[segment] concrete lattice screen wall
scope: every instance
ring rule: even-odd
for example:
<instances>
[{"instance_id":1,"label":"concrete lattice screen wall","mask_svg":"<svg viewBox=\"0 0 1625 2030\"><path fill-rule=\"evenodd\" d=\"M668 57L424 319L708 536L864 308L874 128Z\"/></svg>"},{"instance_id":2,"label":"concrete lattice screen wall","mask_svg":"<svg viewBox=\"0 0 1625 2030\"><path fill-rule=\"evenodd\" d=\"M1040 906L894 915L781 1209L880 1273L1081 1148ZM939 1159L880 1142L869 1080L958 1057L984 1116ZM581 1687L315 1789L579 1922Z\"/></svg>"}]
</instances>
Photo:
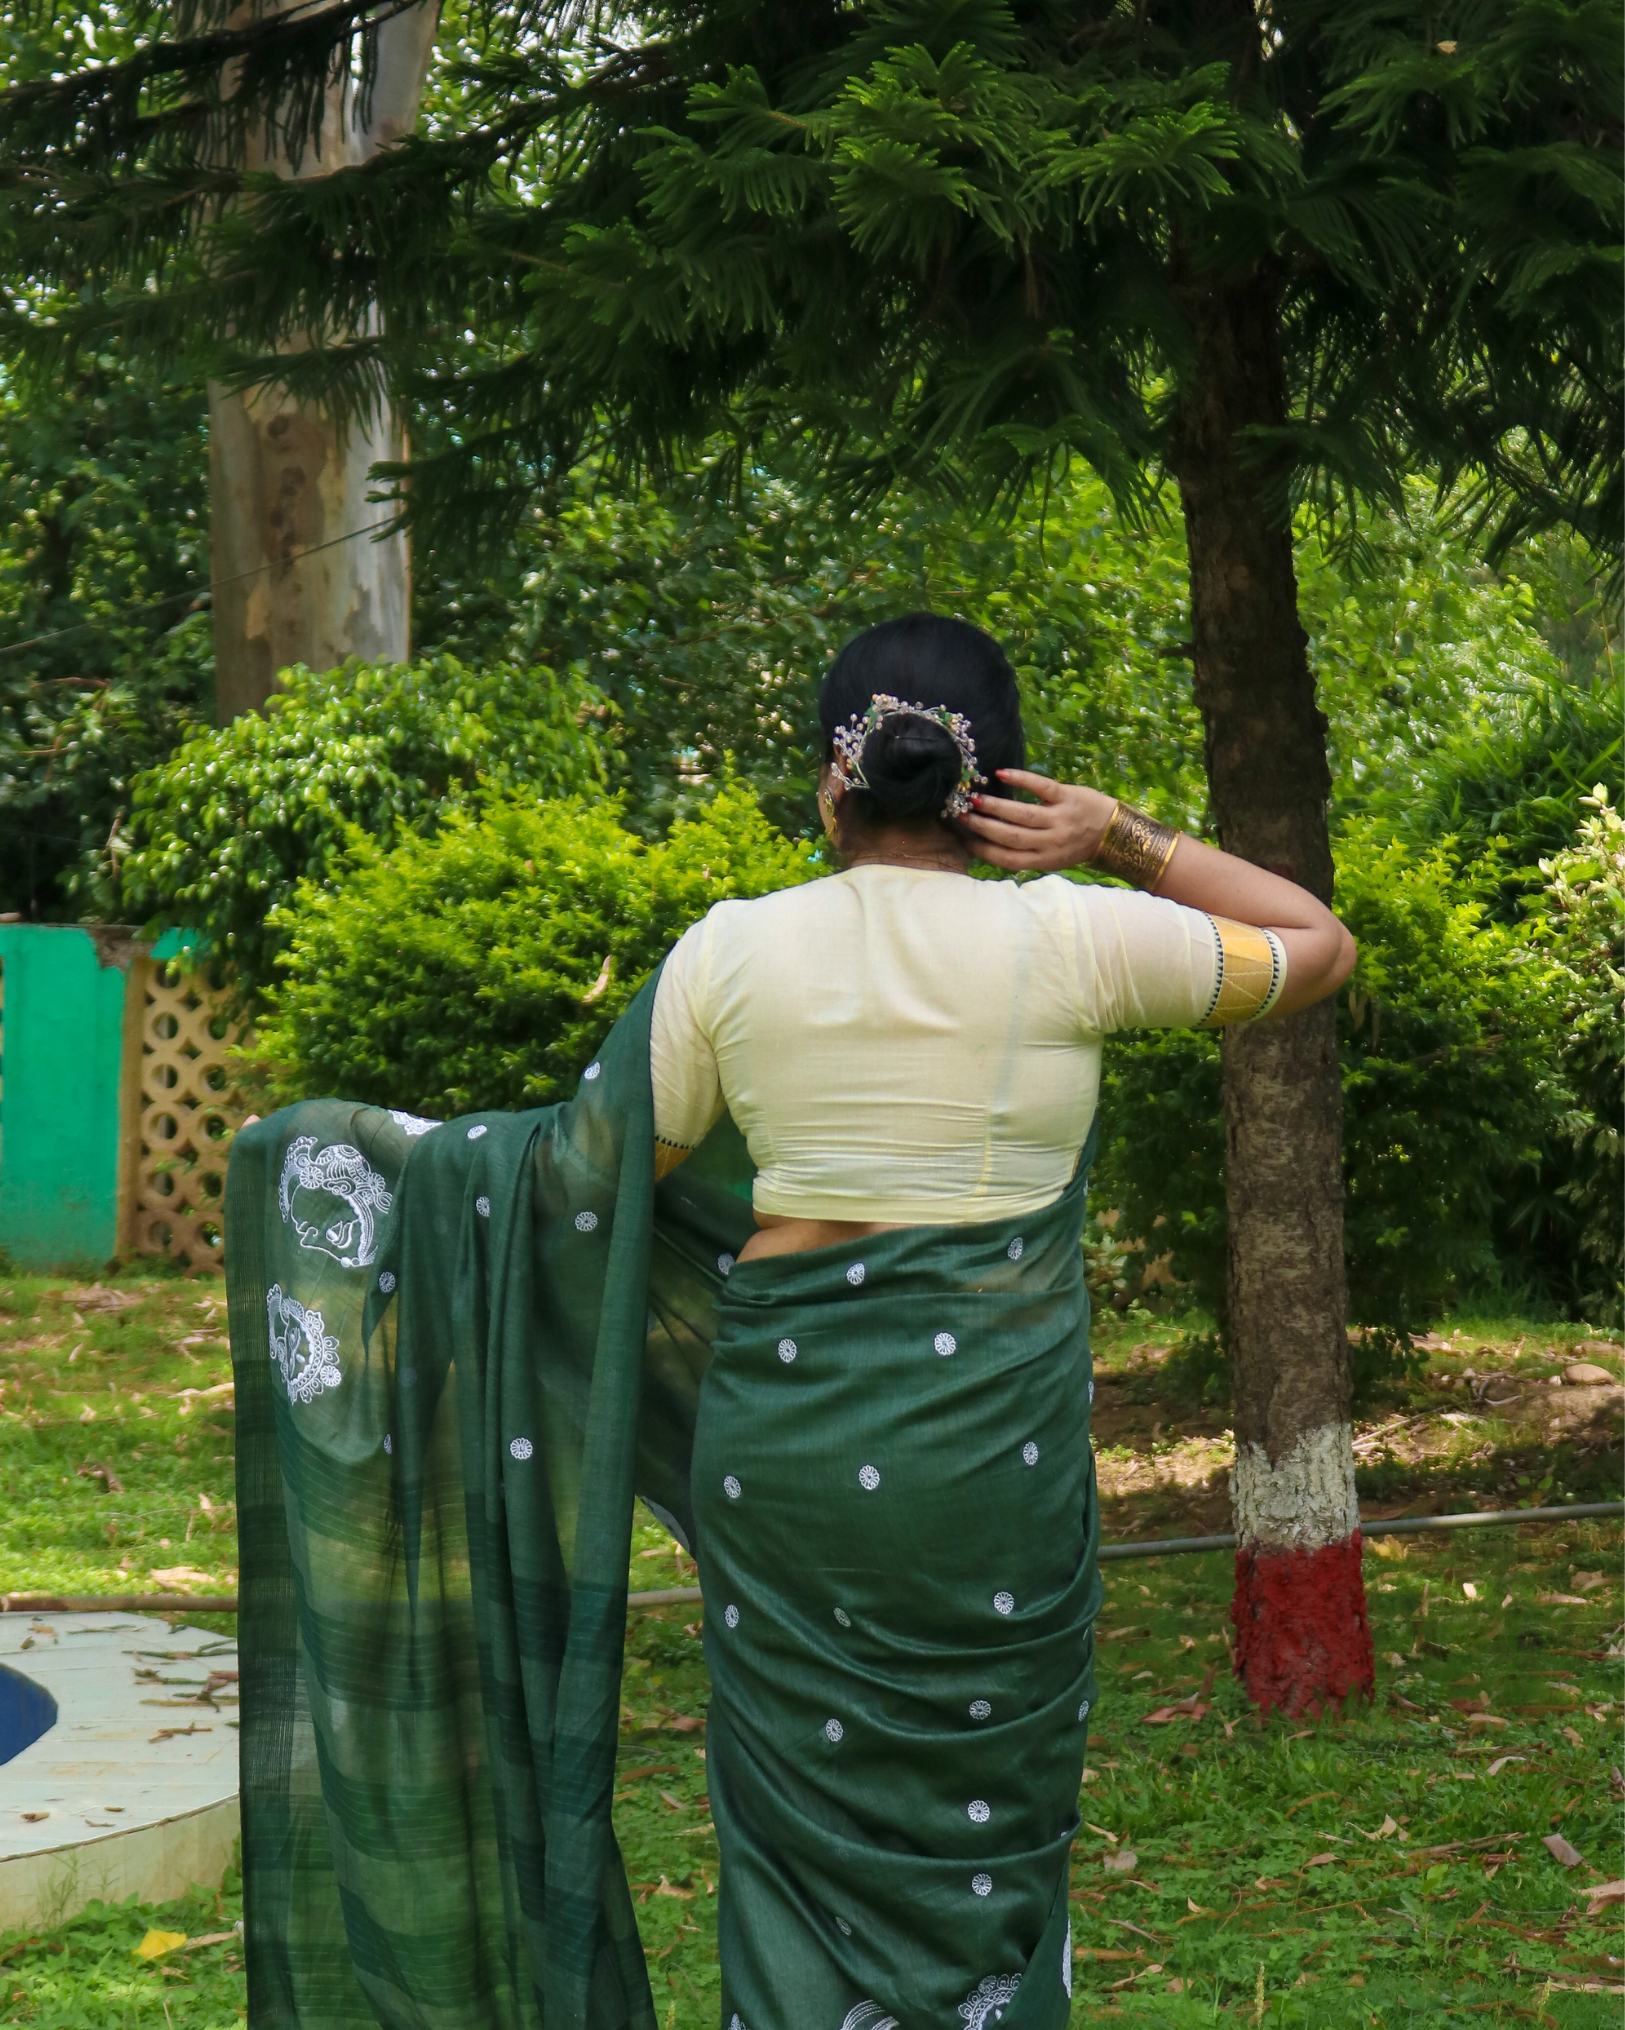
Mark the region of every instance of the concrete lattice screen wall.
<instances>
[{"instance_id":1,"label":"concrete lattice screen wall","mask_svg":"<svg viewBox=\"0 0 1625 2030\"><path fill-rule=\"evenodd\" d=\"M221 1214L227 1153L246 1106L234 1087L230 1051L243 1035L225 996L210 987L206 972L190 967L179 933L167 933L154 944L117 929L0 924L0 1246L22 1269L100 1272L115 1256L167 1255L194 1273L218 1267L222 1258Z\"/></svg>"},{"instance_id":2,"label":"concrete lattice screen wall","mask_svg":"<svg viewBox=\"0 0 1625 2030\"><path fill-rule=\"evenodd\" d=\"M186 971L179 960L141 957L132 965L125 1003L139 1033L125 1042L123 1145L137 1172L126 1187L120 1251L175 1257L195 1271L221 1262L225 1174L231 1139L246 1110L234 1087L229 1051L243 1039L244 1025L233 1020L226 997L210 989L203 974Z\"/></svg>"}]
</instances>

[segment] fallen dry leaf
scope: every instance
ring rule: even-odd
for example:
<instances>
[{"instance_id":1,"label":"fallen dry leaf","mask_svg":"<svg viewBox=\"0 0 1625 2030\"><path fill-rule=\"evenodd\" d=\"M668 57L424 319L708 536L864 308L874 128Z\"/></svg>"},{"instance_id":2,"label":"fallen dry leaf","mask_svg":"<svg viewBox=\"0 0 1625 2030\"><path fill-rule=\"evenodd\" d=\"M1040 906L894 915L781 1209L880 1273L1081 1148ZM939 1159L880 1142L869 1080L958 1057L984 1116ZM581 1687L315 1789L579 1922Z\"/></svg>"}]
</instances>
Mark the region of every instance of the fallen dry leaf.
<instances>
[{"instance_id":1,"label":"fallen dry leaf","mask_svg":"<svg viewBox=\"0 0 1625 2030\"><path fill-rule=\"evenodd\" d=\"M1118 1844L1119 1836L1102 1827L1087 1821L1083 1821L1084 1827L1104 1838L1114 1847Z\"/></svg>"},{"instance_id":2,"label":"fallen dry leaf","mask_svg":"<svg viewBox=\"0 0 1625 2030\"><path fill-rule=\"evenodd\" d=\"M1503 1610L1513 1604L1514 1596L1509 1592L1500 1603Z\"/></svg>"},{"instance_id":3,"label":"fallen dry leaf","mask_svg":"<svg viewBox=\"0 0 1625 2030\"><path fill-rule=\"evenodd\" d=\"M1384 1661L1390 1668L1399 1669L1404 1667L1406 1660L1402 1655L1396 1652L1389 1652L1384 1655Z\"/></svg>"},{"instance_id":4,"label":"fallen dry leaf","mask_svg":"<svg viewBox=\"0 0 1625 2030\"><path fill-rule=\"evenodd\" d=\"M110 1468L99 1462L87 1461L77 1469L77 1476L100 1481L106 1493L124 1492L123 1483Z\"/></svg>"},{"instance_id":5,"label":"fallen dry leaf","mask_svg":"<svg viewBox=\"0 0 1625 2030\"><path fill-rule=\"evenodd\" d=\"M1587 1891L1591 1906L1587 1913L1589 1917L1605 1906L1617 1903L1625 1903L1625 1879L1594 1886Z\"/></svg>"},{"instance_id":6,"label":"fallen dry leaf","mask_svg":"<svg viewBox=\"0 0 1625 2030\"><path fill-rule=\"evenodd\" d=\"M1139 1857L1133 1849L1128 1847L1121 1847L1105 1855L1102 1860L1103 1871L1130 1873L1137 1866Z\"/></svg>"},{"instance_id":7,"label":"fallen dry leaf","mask_svg":"<svg viewBox=\"0 0 1625 2030\"><path fill-rule=\"evenodd\" d=\"M1464 1581L1461 1588L1463 1595L1470 1601L1476 1601L1479 1597L1477 1586L1473 1582Z\"/></svg>"},{"instance_id":8,"label":"fallen dry leaf","mask_svg":"<svg viewBox=\"0 0 1625 2030\"><path fill-rule=\"evenodd\" d=\"M1390 1837L1399 1830L1398 1824L1391 1815L1385 1814L1384 1820L1376 1830L1362 1834L1369 1842Z\"/></svg>"},{"instance_id":9,"label":"fallen dry leaf","mask_svg":"<svg viewBox=\"0 0 1625 2030\"><path fill-rule=\"evenodd\" d=\"M1571 1726L1565 1726L1559 1730L1562 1736L1574 1746L1583 1749L1587 1744L1577 1730Z\"/></svg>"},{"instance_id":10,"label":"fallen dry leaf","mask_svg":"<svg viewBox=\"0 0 1625 2030\"><path fill-rule=\"evenodd\" d=\"M1502 1728L1512 1724L1508 1718L1485 1712L1471 1712L1466 1717L1468 1729Z\"/></svg>"},{"instance_id":11,"label":"fallen dry leaf","mask_svg":"<svg viewBox=\"0 0 1625 2030\"><path fill-rule=\"evenodd\" d=\"M1602 1572L1574 1571L1571 1575L1571 1585L1581 1594L1589 1593L1608 1583L1606 1575Z\"/></svg>"},{"instance_id":12,"label":"fallen dry leaf","mask_svg":"<svg viewBox=\"0 0 1625 2030\"><path fill-rule=\"evenodd\" d=\"M1187 1901L1188 1910L1193 1917L1204 1918L1214 1917L1219 1914L1216 1910L1198 1905L1188 1896Z\"/></svg>"},{"instance_id":13,"label":"fallen dry leaf","mask_svg":"<svg viewBox=\"0 0 1625 2030\"><path fill-rule=\"evenodd\" d=\"M1335 1863L1339 1857L1333 1852L1326 1852L1309 1858L1303 1865L1304 1869L1312 1868L1327 1864Z\"/></svg>"},{"instance_id":14,"label":"fallen dry leaf","mask_svg":"<svg viewBox=\"0 0 1625 2030\"><path fill-rule=\"evenodd\" d=\"M141 1942L132 1949L135 1956L151 1962L185 1945L188 1934L149 1928Z\"/></svg>"},{"instance_id":15,"label":"fallen dry leaf","mask_svg":"<svg viewBox=\"0 0 1625 2030\"><path fill-rule=\"evenodd\" d=\"M1536 1604L1545 1606L1556 1605L1580 1605L1587 1604L1582 1595L1544 1591L1536 1594Z\"/></svg>"},{"instance_id":16,"label":"fallen dry leaf","mask_svg":"<svg viewBox=\"0 0 1625 2030\"><path fill-rule=\"evenodd\" d=\"M1582 1859L1578 1851L1559 1833L1553 1833L1543 1837L1542 1843L1559 1863L1566 1868L1580 1864Z\"/></svg>"},{"instance_id":17,"label":"fallen dry leaf","mask_svg":"<svg viewBox=\"0 0 1625 2030\"><path fill-rule=\"evenodd\" d=\"M185 1565L167 1568L153 1568L149 1574L153 1581L166 1588L184 1590L198 1586L207 1586L217 1583L210 1575Z\"/></svg>"},{"instance_id":18,"label":"fallen dry leaf","mask_svg":"<svg viewBox=\"0 0 1625 2030\"><path fill-rule=\"evenodd\" d=\"M50 1815L48 1811L30 1812L26 1811L20 1814L25 1822L37 1823L47 1819Z\"/></svg>"},{"instance_id":19,"label":"fallen dry leaf","mask_svg":"<svg viewBox=\"0 0 1625 2030\"><path fill-rule=\"evenodd\" d=\"M1488 1765L1486 1775L1493 1777L1509 1764L1515 1762L1523 1762L1528 1759L1522 1755L1510 1754L1497 1758Z\"/></svg>"}]
</instances>

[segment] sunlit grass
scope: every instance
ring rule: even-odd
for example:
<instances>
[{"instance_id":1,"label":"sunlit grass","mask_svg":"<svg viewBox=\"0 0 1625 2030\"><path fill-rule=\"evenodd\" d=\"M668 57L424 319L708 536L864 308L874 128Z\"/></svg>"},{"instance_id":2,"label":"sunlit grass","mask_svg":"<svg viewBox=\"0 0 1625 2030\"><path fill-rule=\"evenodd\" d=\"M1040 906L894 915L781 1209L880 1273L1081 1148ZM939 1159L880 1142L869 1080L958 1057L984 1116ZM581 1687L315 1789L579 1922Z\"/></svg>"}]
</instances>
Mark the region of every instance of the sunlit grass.
<instances>
[{"instance_id":1,"label":"sunlit grass","mask_svg":"<svg viewBox=\"0 0 1625 2030\"><path fill-rule=\"evenodd\" d=\"M1378 1703L1309 1725L1254 1717L1228 1673L1229 1558L1222 1553L1109 1565L1096 1707L1073 1871L1075 2024L1297 2023L1351 2030L1539 2020L1569 2030L1619 2024L1624 1950L1618 1904L1589 1917L1586 1887L1621 1877L1620 1788L1620 1528L1611 1521L1375 1540L1365 1571L1378 1661ZM230 1412L220 1397L182 1396L228 1378L217 1285L146 1279L125 1284L142 1302L106 1311L67 1301L64 1283L0 1283L0 1590L140 1591L158 1570L184 1564L222 1588L234 1579ZM716 2030L718 1852L707 1806L700 1610L682 1605L634 1613L629 1623L616 1822L636 1898L662 2030ZM97 1910L28 1944L0 1938L0 2023L46 2030L231 2030L245 2007L238 1957L229 1942L143 1964L132 1952L147 1930L226 1931L240 1910L234 1885L182 1908ZM1472 1482L1527 1502L1618 1493L1615 1457L1591 1439L1566 1454L1494 1415L1465 1428L1429 1421L1426 1453L1363 1467L1362 1491L1433 1489L1455 1506ZM1195 1444L1222 1452L1221 1419L1181 1419L1146 1395L1145 1428L1101 1451L1128 1464ZM641 1511L630 1571L634 1590L693 1583L693 1567ZM1462 1353L1438 1350L1424 1386L1384 1416L1452 1409L1459 1385L1438 1380L1484 1360L1485 1331ZM1530 1329L1494 1322L1500 1365L1554 1368L1578 1334ZM1145 1324L1110 1320L1101 1335L1104 1366L1128 1366ZM1199 1716L1150 1724L1152 1711L1198 1694ZM1557 1831L1582 1857L1567 1869L1541 1843ZM78 1473L86 1462L111 1467L122 1492Z\"/></svg>"}]
</instances>

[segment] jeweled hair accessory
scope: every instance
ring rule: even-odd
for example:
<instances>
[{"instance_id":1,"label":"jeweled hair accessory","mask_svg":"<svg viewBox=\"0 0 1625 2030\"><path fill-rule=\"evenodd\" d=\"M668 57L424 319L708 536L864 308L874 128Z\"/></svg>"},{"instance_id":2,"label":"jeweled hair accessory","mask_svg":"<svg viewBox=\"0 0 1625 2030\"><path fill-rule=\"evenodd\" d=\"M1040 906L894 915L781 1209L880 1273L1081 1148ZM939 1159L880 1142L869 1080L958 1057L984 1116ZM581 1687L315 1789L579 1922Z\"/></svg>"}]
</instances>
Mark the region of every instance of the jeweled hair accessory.
<instances>
[{"instance_id":1,"label":"jeweled hair accessory","mask_svg":"<svg viewBox=\"0 0 1625 2030\"><path fill-rule=\"evenodd\" d=\"M903 716L917 717L936 723L949 733L961 757L960 779L946 801L940 814L945 818L964 818L971 812L971 791L987 779L978 769L976 750L968 718L943 706L932 707L906 702L888 694L876 694L862 714L855 714L832 735L836 758L831 771L844 788L869 788L861 766L861 755L870 735L888 718Z\"/></svg>"}]
</instances>

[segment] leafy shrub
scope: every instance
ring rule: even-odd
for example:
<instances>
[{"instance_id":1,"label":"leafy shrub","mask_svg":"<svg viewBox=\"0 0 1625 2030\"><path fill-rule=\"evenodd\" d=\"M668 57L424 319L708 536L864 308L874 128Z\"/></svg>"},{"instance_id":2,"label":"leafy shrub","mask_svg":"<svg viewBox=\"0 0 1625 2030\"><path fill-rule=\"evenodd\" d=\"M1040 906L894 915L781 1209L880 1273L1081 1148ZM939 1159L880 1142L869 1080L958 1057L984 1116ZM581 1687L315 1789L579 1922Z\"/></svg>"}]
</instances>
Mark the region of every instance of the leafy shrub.
<instances>
[{"instance_id":1,"label":"leafy shrub","mask_svg":"<svg viewBox=\"0 0 1625 2030\"><path fill-rule=\"evenodd\" d=\"M320 883L336 868L355 826L387 846L403 831L428 832L480 782L553 796L587 791L603 783L603 757L595 720L603 701L578 679L560 682L545 667L502 664L476 671L445 654L402 665L349 663L322 675L298 665L286 672L265 716L247 713L223 727L197 733L163 763L135 780L129 856L122 867L123 908L137 918L162 916L202 931L247 993L266 987L284 932L268 920L302 880Z\"/></svg>"},{"instance_id":2,"label":"leafy shrub","mask_svg":"<svg viewBox=\"0 0 1625 2030\"><path fill-rule=\"evenodd\" d=\"M1473 869L1493 849L1501 858L1497 891L1490 898L1497 916L1516 921L1523 903L1542 888L1537 862L1572 844L1582 795L1603 775L1619 780L1622 712L1625 706L1619 679L1586 689L1528 682L1512 691L1491 711L1482 696L1473 701L1462 723L1429 752L1417 753L1410 776L1370 800L1368 814L1415 844L1449 842L1453 859L1464 871Z\"/></svg>"},{"instance_id":3,"label":"leafy shrub","mask_svg":"<svg viewBox=\"0 0 1625 2030\"><path fill-rule=\"evenodd\" d=\"M1510 1187L1505 1194L1508 1226L1530 1249L1535 1266L1573 1309L1597 1322L1619 1323L1625 1291L1625 1191L1622 1187L1622 1120L1625 1116L1625 1031L1620 1004L1625 982L1619 963L1625 932L1625 823L1600 783L1588 798L1575 845L1539 863L1544 885L1529 906L1528 927L1533 945L1552 962L1556 1022L1571 1105L1547 1137L1522 1191Z\"/></svg>"},{"instance_id":4,"label":"leafy shrub","mask_svg":"<svg viewBox=\"0 0 1625 2030\"><path fill-rule=\"evenodd\" d=\"M1484 892L1495 870L1464 883L1444 846L1413 848L1366 820L1344 831L1338 859L1338 908L1362 948L1355 973L1337 999L1344 1094L1345 1241L1352 1323L1365 1328L1352 1352L1357 1390L1367 1394L1407 1360L1408 1335L1425 1327L1464 1281L1490 1260L1496 1179L1534 1148L1560 1113L1553 970L1512 927L1490 920ZM1162 1216L1150 1253L1172 1252L1174 1273L1223 1327L1227 1250L1218 1041L1211 1035L1171 1030L1117 1044L1108 1063L1100 1201L1120 1204L1125 1230L1145 1237Z\"/></svg>"},{"instance_id":5,"label":"leafy shrub","mask_svg":"<svg viewBox=\"0 0 1625 2030\"><path fill-rule=\"evenodd\" d=\"M437 1116L485 1108L533 1108L565 1097L636 990L683 930L722 898L763 894L808 879L818 870L810 849L787 841L767 824L747 790L729 783L694 817L677 823L663 844L649 844L624 828L614 803L573 797L540 804L503 794L452 810L431 838L409 834L391 849L357 838L345 877L327 889L303 883L295 907L279 911L272 928L288 938L270 1017L261 1027L256 1055L277 1099L332 1093Z\"/></svg>"}]
</instances>

